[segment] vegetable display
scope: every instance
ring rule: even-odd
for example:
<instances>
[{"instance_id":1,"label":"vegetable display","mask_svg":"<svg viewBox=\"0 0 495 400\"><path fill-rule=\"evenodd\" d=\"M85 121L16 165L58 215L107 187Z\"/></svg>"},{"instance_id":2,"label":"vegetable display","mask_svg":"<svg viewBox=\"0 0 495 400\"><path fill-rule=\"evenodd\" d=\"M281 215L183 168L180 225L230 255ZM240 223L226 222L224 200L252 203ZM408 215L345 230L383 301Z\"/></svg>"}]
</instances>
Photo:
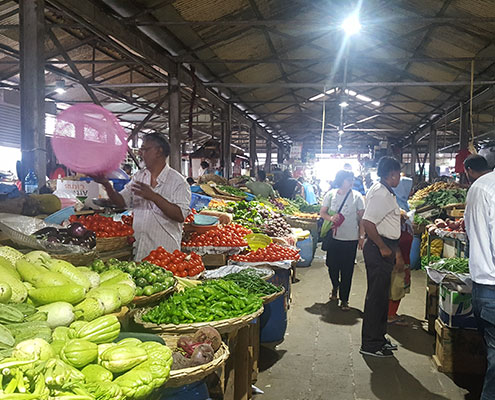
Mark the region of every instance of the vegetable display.
<instances>
[{"instance_id":1,"label":"vegetable display","mask_svg":"<svg viewBox=\"0 0 495 400\"><path fill-rule=\"evenodd\" d=\"M431 205L440 208L444 207L450 204L459 203L464 203L466 199L466 190L462 189L449 189L445 190L442 190L431 192L424 198L424 205Z\"/></svg>"},{"instance_id":2,"label":"vegetable display","mask_svg":"<svg viewBox=\"0 0 495 400\"><path fill-rule=\"evenodd\" d=\"M427 196L431 193L443 190L452 190L459 189L459 185L457 183L437 182L433 184L419 190L415 192L411 199L412 202L424 201Z\"/></svg>"},{"instance_id":3,"label":"vegetable display","mask_svg":"<svg viewBox=\"0 0 495 400\"><path fill-rule=\"evenodd\" d=\"M287 260L298 260L300 257L299 253L299 249L287 247L278 244L272 243L267 246L263 248L243 254L235 255L231 256L231 260L235 261L248 262L273 262Z\"/></svg>"},{"instance_id":4,"label":"vegetable display","mask_svg":"<svg viewBox=\"0 0 495 400\"><path fill-rule=\"evenodd\" d=\"M36 238L41 240L45 240L51 243L56 243L76 245L82 246L90 249L96 247L96 236L94 231L87 229L80 223L75 222L72 223L66 228L45 227L33 233Z\"/></svg>"},{"instance_id":5,"label":"vegetable display","mask_svg":"<svg viewBox=\"0 0 495 400\"><path fill-rule=\"evenodd\" d=\"M91 269L99 273L105 273L105 271L121 271L130 275L136 286L135 296L149 296L168 289L174 286L175 280L172 275L172 273L154 264L156 263L144 262L138 263L130 261L120 261L116 259L109 259L106 264L100 260L95 260L90 266Z\"/></svg>"},{"instance_id":6,"label":"vegetable display","mask_svg":"<svg viewBox=\"0 0 495 400\"><path fill-rule=\"evenodd\" d=\"M144 342L134 338L125 339L114 343L120 332L120 324L115 316L105 316L91 322L79 322L68 328L57 328L52 336L59 338L50 343L51 339L33 338L19 342L8 357L0 356L0 398L11 399L56 400L139 400L149 398L153 391L161 387L168 379L172 362L172 352L168 347L157 342ZM63 335L57 329L66 329Z\"/></svg>"},{"instance_id":7,"label":"vegetable display","mask_svg":"<svg viewBox=\"0 0 495 400\"><path fill-rule=\"evenodd\" d=\"M175 275L180 277L184 277L188 276L192 277L197 275L205 269L201 256L193 252L189 254L184 253L176 249L173 253L168 253L163 247L159 247L155 250L154 250L146 257L143 260L161 267Z\"/></svg>"},{"instance_id":8,"label":"vegetable display","mask_svg":"<svg viewBox=\"0 0 495 400\"><path fill-rule=\"evenodd\" d=\"M298 195L297 195L293 201L292 199L292 204L299 209L300 212L307 213L319 213L320 209L321 206L317 204L313 205L310 205L302 196Z\"/></svg>"},{"instance_id":9,"label":"vegetable display","mask_svg":"<svg viewBox=\"0 0 495 400\"><path fill-rule=\"evenodd\" d=\"M429 267L438 270L442 271L446 271L454 273L467 274L469 273L469 260L465 258L449 258L447 259L442 259L436 262L429 265Z\"/></svg>"},{"instance_id":10,"label":"vegetable display","mask_svg":"<svg viewBox=\"0 0 495 400\"><path fill-rule=\"evenodd\" d=\"M225 185L217 185L217 188L224 192L231 194L231 195L239 197L244 198L246 197L246 193L244 191L234 187Z\"/></svg>"},{"instance_id":11,"label":"vegetable display","mask_svg":"<svg viewBox=\"0 0 495 400\"><path fill-rule=\"evenodd\" d=\"M115 221L111 217L107 217L97 214L92 215L82 216L78 216L72 215L68 220L72 223L78 222L86 228L95 232L97 238L102 238L131 236L135 233L134 232L131 226L127 223Z\"/></svg>"},{"instance_id":12,"label":"vegetable display","mask_svg":"<svg viewBox=\"0 0 495 400\"><path fill-rule=\"evenodd\" d=\"M235 282L240 287L244 289L248 290L249 293L255 294L259 296L267 296L272 294L277 293L282 289L262 279L259 274L251 271L245 271L234 273L227 275L222 279Z\"/></svg>"},{"instance_id":13,"label":"vegetable display","mask_svg":"<svg viewBox=\"0 0 495 400\"><path fill-rule=\"evenodd\" d=\"M143 321L159 324L177 324L214 321L228 319L250 314L258 310L262 307L262 301L260 297L250 293L245 289L240 288L236 283L220 279L206 282L195 287L186 288L183 292L176 293L153 308L144 313L142 317Z\"/></svg>"},{"instance_id":14,"label":"vegetable display","mask_svg":"<svg viewBox=\"0 0 495 400\"><path fill-rule=\"evenodd\" d=\"M190 239L182 243L182 247L203 247L207 246L216 247L246 247L247 243L244 238L248 234L252 233L251 230L237 224L232 224L226 226L216 227L204 233L200 234L196 232L192 234Z\"/></svg>"}]
</instances>

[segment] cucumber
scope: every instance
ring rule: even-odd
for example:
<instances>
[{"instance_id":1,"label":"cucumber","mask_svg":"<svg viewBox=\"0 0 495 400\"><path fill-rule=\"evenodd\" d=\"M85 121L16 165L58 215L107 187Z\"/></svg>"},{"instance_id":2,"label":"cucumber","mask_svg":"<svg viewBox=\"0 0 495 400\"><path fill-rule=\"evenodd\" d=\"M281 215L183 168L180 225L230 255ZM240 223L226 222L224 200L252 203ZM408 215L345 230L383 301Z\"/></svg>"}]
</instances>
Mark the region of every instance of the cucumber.
<instances>
[{"instance_id":1,"label":"cucumber","mask_svg":"<svg viewBox=\"0 0 495 400\"><path fill-rule=\"evenodd\" d=\"M85 290L89 290L91 285L90 281L85 274L68 262L63 260L51 259L46 265L50 271L62 274L64 276L69 279L73 282L85 288Z\"/></svg>"},{"instance_id":2,"label":"cucumber","mask_svg":"<svg viewBox=\"0 0 495 400\"><path fill-rule=\"evenodd\" d=\"M66 285L51 287L46 287L34 289L29 291L29 297L35 305L42 305L57 302L66 302L74 305L83 300L85 296L85 289L79 285L72 284Z\"/></svg>"}]
</instances>

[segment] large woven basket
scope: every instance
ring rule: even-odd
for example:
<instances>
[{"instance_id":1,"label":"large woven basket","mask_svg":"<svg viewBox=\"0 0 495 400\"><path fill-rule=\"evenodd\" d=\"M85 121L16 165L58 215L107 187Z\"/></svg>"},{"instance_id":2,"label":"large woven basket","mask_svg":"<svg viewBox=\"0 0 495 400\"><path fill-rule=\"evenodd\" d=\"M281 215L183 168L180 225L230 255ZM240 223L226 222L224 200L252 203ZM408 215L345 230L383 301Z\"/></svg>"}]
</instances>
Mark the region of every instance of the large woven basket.
<instances>
[{"instance_id":1,"label":"large woven basket","mask_svg":"<svg viewBox=\"0 0 495 400\"><path fill-rule=\"evenodd\" d=\"M141 307L154 305L161 301L161 300L174 292L177 285L177 281L175 279L174 285L166 290L159 292L149 296L137 296L133 299L132 303L138 307Z\"/></svg>"},{"instance_id":2,"label":"large woven basket","mask_svg":"<svg viewBox=\"0 0 495 400\"><path fill-rule=\"evenodd\" d=\"M273 294L265 296L262 297L263 303L265 305L275 300L281 296L285 293L285 289L286 288L282 287L282 290Z\"/></svg>"},{"instance_id":3,"label":"large woven basket","mask_svg":"<svg viewBox=\"0 0 495 400\"><path fill-rule=\"evenodd\" d=\"M95 250L99 252L113 251L129 246L128 240L128 236L119 236L115 237L111 237L107 238L97 237L96 240L96 245Z\"/></svg>"},{"instance_id":4,"label":"large woven basket","mask_svg":"<svg viewBox=\"0 0 495 400\"><path fill-rule=\"evenodd\" d=\"M89 264L97 257L97 253L94 251L83 253L65 253L67 254L49 253L52 258L60 259L68 262L76 266L85 266Z\"/></svg>"},{"instance_id":5,"label":"large woven basket","mask_svg":"<svg viewBox=\"0 0 495 400\"><path fill-rule=\"evenodd\" d=\"M175 370L171 370L169 380L165 383L164 387L178 387L200 381L212 373L224 364L227 360L230 354L227 345L222 342L221 346L215 353L213 361L209 363L193 367ZM170 336L159 335L165 340L166 343L170 348L171 344L169 344Z\"/></svg>"},{"instance_id":6,"label":"large woven basket","mask_svg":"<svg viewBox=\"0 0 495 400\"><path fill-rule=\"evenodd\" d=\"M178 335L182 334L193 333L203 326L210 326L216 329L221 334L232 332L237 330L246 325L251 321L261 315L264 309L262 306L260 309L253 313L239 317L224 320L203 322L186 324L158 324L146 322L142 320L142 316L149 308L145 308L137 310L134 315L134 322L150 332L161 334Z\"/></svg>"}]
</instances>

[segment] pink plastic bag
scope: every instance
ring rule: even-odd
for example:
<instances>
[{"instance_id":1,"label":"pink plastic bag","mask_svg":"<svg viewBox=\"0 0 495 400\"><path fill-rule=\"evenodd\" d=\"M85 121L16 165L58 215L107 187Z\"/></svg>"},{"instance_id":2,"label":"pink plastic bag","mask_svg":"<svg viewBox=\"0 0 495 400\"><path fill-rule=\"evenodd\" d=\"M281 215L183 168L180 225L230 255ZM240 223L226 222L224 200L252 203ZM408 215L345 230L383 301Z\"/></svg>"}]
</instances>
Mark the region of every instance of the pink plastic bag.
<instances>
[{"instance_id":1,"label":"pink plastic bag","mask_svg":"<svg viewBox=\"0 0 495 400\"><path fill-rule=\"evenodd\" d=\"M127 147L126 134L116 117L109 111L95 104L83 103L74 105L65 110L58 115L52 142L52 146L58 160L70 169L76 172L86 174L101 174L117 169L126 156Z\"/></svg>"}]
</instances>

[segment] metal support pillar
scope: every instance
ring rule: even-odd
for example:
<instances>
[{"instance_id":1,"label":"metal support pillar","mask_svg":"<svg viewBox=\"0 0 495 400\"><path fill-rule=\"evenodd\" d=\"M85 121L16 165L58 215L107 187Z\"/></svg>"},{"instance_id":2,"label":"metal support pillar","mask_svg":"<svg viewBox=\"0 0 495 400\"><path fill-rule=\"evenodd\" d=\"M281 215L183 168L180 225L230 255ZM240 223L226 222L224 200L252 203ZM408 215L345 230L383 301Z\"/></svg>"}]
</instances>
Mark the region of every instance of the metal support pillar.
<instances>
[{"instance_id":1,"label":"metal support pillar","mask_svg":"<svg viewBox=\"0 0 495 400\"><path fill-rule=\"evenodd\" d=\"M169 138L171 151L169 161L170 167L180 172L181 172L181 158L182 160L181 151L181 131L180 88L179 81L176 74L169 74L169 81Z\"/></svg>"},{"instance_id":2,"label":"metal support pillar","mask_svg":"<svg viewBox=\"0 0 495 400\"><path fill-rule=\"evenodd\" d=\"M255 176L257 176L256 165L256 160L257 156L256 151L256 143L257 129L256 124L253 123L253 124L250 131L249 144L249 150L250 168L255 171Z\"/></svg>"},{"instance_id":3,"label":"metal support pillar","mask_svg":"<svg viewBox=\"0 0 495 400\"><path fill-rule=\"evenodd\" d=\"M20 178L22 181L29 170L34 170L38 180L39 187L45 186L46 178L46 149L45 126L45 106L44 43L45 24L44 7L44 0L19 1L20 37L20 74L21 118L21 139L22 165Z\"/></svg>"},{"instance_id":4,"label":"metal support pillar","mask_svg":"<svg viewBox=\"0 0 495 400\"><path fill-rule=\"evenodd\" d=\"M222 118L223 122L222 127L222 153L224 165L224 178L230 179L232 175L232 155L231 151L232 123L232 107L229 103L225 108L224 115Z\"/></svg>"},{"instance_id":5,"label":"metal support pillar","mask_svg":"<svg viewBox=\"0 0 495 400\"><path fill-rule=\"evenodd\" d=\"M284 148L281 146L277 148L277 163L281 165L284 161Z\"/></svg>"},{"instance_id":6,"label":"metal support pillar","mask_svg":"<svg viewBox=\"0 0 495 400\"><path fill-rule=\"evenodd\" d=\"M431 127L430 132L428 144L429 160L429 181L432 182L437 177L436 168L436 162L437 140L437 132L435 128Z\"/></svg>"},{"instance_id":7,"label":"metal support pillar","mask_svg":"<svg viewBox=\"0 0 495 400\"><path fill-rule=\"evenodd\" d=\"M461 101L460 106L459 127L459 150L466 149L468 148L469 138L468 122L469 118L469 112L467 107Z\"/></svg>"},{"instance_id":8,"label":"metal support pillar","mask_svg":"<svg viewBox=\"0 0 495 400\"><path fill-rule=\"evenodd\" d=\"M266 173L270 173L271 171L271 164L272 146L272 142L270 141L266 141L266 154L265 167L265 171Z\"/></svg>"},{"instance_id":9,"label":"metal support pillar","mask_svg":"<svg viewBox=\"0 0 495 400\"><path fill-rule=\"evenodd\" d=\"M416 136L413 135L411 139L412 139L411 152L411 158L410 171L411 177L416 178L416 164L418 159L418 155L416 141Z\"/></svg>"}]
</instances>

